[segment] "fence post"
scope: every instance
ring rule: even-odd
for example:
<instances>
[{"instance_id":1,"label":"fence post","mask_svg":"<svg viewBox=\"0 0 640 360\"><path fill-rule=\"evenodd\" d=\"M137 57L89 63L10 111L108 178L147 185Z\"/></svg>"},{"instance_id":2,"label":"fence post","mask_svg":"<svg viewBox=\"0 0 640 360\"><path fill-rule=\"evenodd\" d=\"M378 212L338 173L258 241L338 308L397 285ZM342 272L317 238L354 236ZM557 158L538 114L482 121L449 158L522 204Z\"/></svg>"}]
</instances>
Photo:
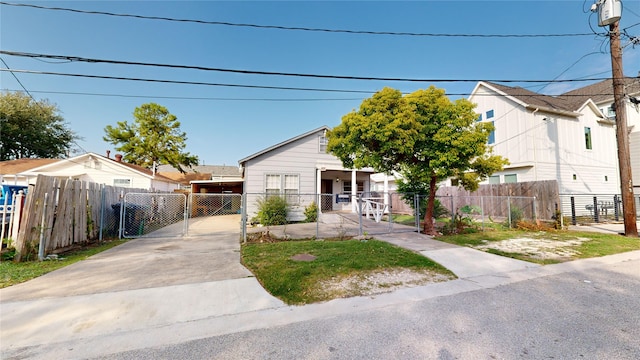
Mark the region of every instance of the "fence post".
<instances>
[{"instance_id":1,"label":"fence post","mask_svg":"<svg viewBox=\"0 0 640 360\"><path fill-rule=\"evenodd\" d=\"M417 233L420 234L420 219L421 221L420 212L420 195L418 194L414 194L414 207L416 215L416 221Z\"/></svg>"},{"instance_id":2,"label":"fence post","mask_svg":"<svg viewBox=\"0 0 640 360\"><path fill-rule=\"evenodd\" d=\"M322 203L321 204L322 198L322 194L316 194L317 201L316 203L317 207L316 218L316 231L315 238L317 239L321 238L319 236L319 225L321 213Z\"/></svg>"},{"instance_id":3,"label":"fence post","mask_svg":"<svg viewBox=\"0 0 640 360\"><path fill-rule=\"evenodd\" d=\"M124 210L125 202L124 195L125 197L124 190L121 190L120 197L120 212L119 217L118 234L118 238L122 240L123 234L123 226L124 226L123 222Z\"/></svg>"},{"instance_id":4,"label":"fence post","mask_svg":"<svg viewBox=\"0 0 640 360\"><path fill-rule=\"evenodd\" d=\"M617 195L614 195L614 207L615 221L619 221L619 200Z\"/></svg>"},{"instance_id":5,"label":"fence post","mask_svg":"<svg viewBox=\"0 0 640 360\"><path fill-rule=\"evenodd\" d=\"M481 207L482 225L482 230L484 230L484 219L485 221L484 214L484 205L483 196L480 196Z\"/></svg>"},{"instance_id":6,"label":"fence post","mask_svg":"<svg viewBox=\"0 0 640 360\"><path fill-rule=\"evenodd\" d=\"M188 235L189 225L189 202L186 195L184 194L183 193L184 199L184 207L183 205L184 211L183 216L184 222L183 229L183 233L182 235L183 237Z\"/></svg>"},{"instance_id":7,"label":"fence post","mask_svg":"<svg viewBox=\"0 0 640 360\"><path fill-rule=\"evenodd\" d=\"M391 232L393 228L392 211L392 196L391 192L387 192L386 194L385 192L385 198L387 202L387 208L389 224L389 227L388 231ZM383 203L383 210L385 205ZM384 209L383 212L384 214Z\"/></svg>"},{"instance_id":8,"label":"fence post","mask_svg":"<svg viewBox=\"0 0 640 360\"><path fill-rule=\"evenodd\" d=\"M537 213L536 202L536 198L534 195L533 200L532 206L533 214L533 221L536 222L537 220Z\"/></svg>"},{"instance_id":9,"label":"fence post","mask_svg":"<svg viewBox=\"0 0 640 360\"><path fill-rule=\"evenodd\" d=\"M104 184L100 184L101 194L101 202L100 217L99 238L99 239L100 244L103 240L104 217L105 205L106 190Z\"/></svg>"},{"instance_id":10,"label":"fence post","mask_svg":"<svg viewBox=\"0 0 640 360\"><path fill-rule=\"evenodd\" d=\"M450 196L451 211L452 217L451 219L452 223L450 224L455 224L455 214L456 212L454 208L454 204L453 195Z\"/></svg>"},{"instance_id":11,"label":"fence post","mask_svg":"<svg viewBox=\"0 0 640 360\"><path fill-rule=\"evenodd\" d=\"M44 196L43 209L41 223L40 227L38 257L39 261L43 261L44 259L45 245L44 235L44 231L46 216L48 197L49 193L48 192L44 194Z\"/></svg>"},{"instance_id":12,"label":"fence post","mask_svg":"<svg viewBox=\"0 0 640 360\"><path fill-rule=\"evenodd\" d=\"M363 234L362 214L363 213L362 204L362 194L363 193L359 194L357 198L358 200L358 205L357 205L359 210L358 214L359 224L359 236L362 236Z\"/></svg>"},{"instance_id":13,"label":"fence post","mask_svg":"<svg viewBox=\"0 0 640 360\"><path fill-rule=\"evenodd\" d=\"M511 228L511 220L512 222L511 213L511 209L510 196L507 197L508 201L508 220L509 228Z\"/></svg>"},{"instance_id":14,"label":"fence post","mask_svg":"<svg viewBox=\"0 0 640 360\"><path fill-rule=\"evenodd\" d=\"M597 202L597 198L595 195L593 198L594 220L597 224L599 221L599 211Z\"/></svg>"},{"instance_id":15,"label":"fence post","mask_svg":"<svg viewBox=\"0 0 640 360\"><path fill-rule=\"evenodd\" d=\"M246 200L247 194L243 192L241 199L241 225L242 229L241 230L243 243L246 243L247 239L247 223L246 204Z\"/></svg>"}]
</instances>

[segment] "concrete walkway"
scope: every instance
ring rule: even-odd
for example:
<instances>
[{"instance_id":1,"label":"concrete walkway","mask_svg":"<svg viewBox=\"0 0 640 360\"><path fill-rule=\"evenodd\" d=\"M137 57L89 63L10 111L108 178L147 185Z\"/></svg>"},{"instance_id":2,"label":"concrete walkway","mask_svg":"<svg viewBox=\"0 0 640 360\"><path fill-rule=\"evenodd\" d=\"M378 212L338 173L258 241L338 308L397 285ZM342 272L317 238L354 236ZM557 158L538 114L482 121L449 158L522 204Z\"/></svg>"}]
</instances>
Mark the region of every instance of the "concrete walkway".
<instances>
[{"instance_id":1,"label":"concrete walkway","mask_svg":"<svg viewBox=\"0 0 640 360\"><path fill-rule=\"evenodd\" d=\"M381 295L343 299L303 306L288 306L265 291L247 269L240 264L239 252L240 248L237 218L214 219L227 222L227 227L200 219L196 236L181 238L139 238L83 261L28 282L0 290L0 358L85 358L134 349L178 343L195 339L280 325L377 308L496 286L591 266L640 258L640 251L555 265L541 266L439 242L427 236L414 233L404 233L375 236L380 239L422 253L456 273L458 280L405 289Z\"/></svg>"}]
</instances>

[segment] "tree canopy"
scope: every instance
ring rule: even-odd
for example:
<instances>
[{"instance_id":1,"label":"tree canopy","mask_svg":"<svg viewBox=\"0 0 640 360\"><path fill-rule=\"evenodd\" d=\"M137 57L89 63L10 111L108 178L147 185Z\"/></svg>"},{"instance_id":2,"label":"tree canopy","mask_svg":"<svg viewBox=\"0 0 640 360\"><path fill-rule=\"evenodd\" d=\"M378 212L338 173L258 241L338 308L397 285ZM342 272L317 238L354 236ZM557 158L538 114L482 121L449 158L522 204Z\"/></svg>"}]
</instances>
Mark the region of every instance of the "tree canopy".
<instances>
[{"instance_id":1,"label":"tree canopy","mask_svg":"<svg viewBox=\"0 0 640 360\"><path fill-rule=\"evenodd\" d=\"M112 144L117 145L116 150L122 152L125 161L151 169L154 165L167 164L184 173L184 168L199 164L197 156L184 151L186 144L186 133L180 130L180 123L175 115L171 114L165 107L154 103L148 103L135 108L133 113L134 119L130 125L127 121L119 121L115 127L110 125L106 126L104 140Z\"/></svg>"},{"instance_id":2,"label":"tree canopy","mask_svg":"<svg viewBox=\"0 0 640 360\"><path fill-rule=\"evenodd\" d=\"M404 96L399 90L384 88L362 103L359 109L343 116L342 122L328 133L328 150L338 157L346 168L372 167L379 172L390 173L395 170L401 174L411 174L410 178L427 180L429 184L429 195L424 225L424 233L434 233L432 218L437 181L452 177L459 179L460 184L471 191L477 189L478 183L494 172L501 170L509 161L492 153L492 149L487 143L490 134L494 128L490 122L476 122L478 115L474 112L475 104L465 99L450 101L444 90L431 87Z\"/></svg>"},{"instance_id":3,"label":"tree canopy","mask_svg":"<svg viewBox=\"0 0 640 360\"><path fill-rule=\"evenodd\" d=\"M28 95L20 92L3 92L0 96L0 161L12 160L24 158L57 158L67 155L73 144L79 137L68 127L60 113L58 107L47 100L36 101Z\"/></svg>"}]
</instances>

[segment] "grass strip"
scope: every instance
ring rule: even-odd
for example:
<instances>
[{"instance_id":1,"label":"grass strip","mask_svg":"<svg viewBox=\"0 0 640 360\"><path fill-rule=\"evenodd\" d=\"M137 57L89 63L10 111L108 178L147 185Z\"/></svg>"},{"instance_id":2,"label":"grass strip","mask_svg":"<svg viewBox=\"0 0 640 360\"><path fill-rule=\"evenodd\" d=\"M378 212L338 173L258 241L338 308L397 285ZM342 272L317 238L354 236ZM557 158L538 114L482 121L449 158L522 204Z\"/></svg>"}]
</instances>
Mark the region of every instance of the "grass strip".
<instances>
[{"instance_id":1,"label":"grass strip","mask_svg":"<svg viewBox=\"0 0 640 360\"><path fill-rule=\"evenodd\" d=\"M250 243L242 246L242 260L244 265L251 270L267 291L289 304L303 304L332 299L319 285L332 278L388 269L404 268L433 271L439 274L452 275L448 270L420 254L378 240L312 241L287 241L272 243ZM296 261L290 258L299 254L308 254L316 257L311 261Z\"/></svg>"}]
</instances>

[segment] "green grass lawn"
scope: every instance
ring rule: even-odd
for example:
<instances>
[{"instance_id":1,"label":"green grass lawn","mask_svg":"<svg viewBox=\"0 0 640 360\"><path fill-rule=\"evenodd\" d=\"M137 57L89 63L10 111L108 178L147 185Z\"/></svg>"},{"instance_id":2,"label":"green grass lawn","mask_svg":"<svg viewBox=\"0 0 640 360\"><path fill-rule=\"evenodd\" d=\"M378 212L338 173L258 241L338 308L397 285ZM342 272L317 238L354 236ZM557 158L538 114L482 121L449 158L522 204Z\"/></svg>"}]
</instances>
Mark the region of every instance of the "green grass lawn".
<instances>
[{"instance_id":1,"label":"green grass lawn","mask_svg":"<svg viewBox=\"0 0 640 360\"><path fill-rule=\"evenodd\" d=\"M453 235L446 235L437 236L436 240L467 247L490 246L505 240L521 238L536 239L543 239L560 244L558 250L570 250L571 254L560 258L550 259L540 258L530 253L489 249L485 251L495 254L541 264L547 264L563 262L578 259L598 257L636 250L640 250L640 238L631 238L620 235L591 232L565 231L538 231L504 230L492 230ZM563 245L559 243L573 240L581 240L580 242L569 245Z\"/></svg>"},{"instance_id":2,"label":"green grass lawn","mask_svg":"<svg viewBox=\"0 0 640 360\"><path fill-rule=\"evenodd\" d=\"M15 263L10 260L3 260L0 264L0 288L6 287L33 279L34 278L74 263L85 259L91 256L126 242L126 240L112 240L114 241L105 242L101 244L90 245L78 250L73 251L59 256L59 260L31 261L27 261L19 263Z\"/></svg>"},{"instance_id":3,"label":"green grass lawn","mask_svg":"<svg viewBox=\"0 0 640 360\"><path fill-rule=\"evenodd\" d=\"M242 263L252 271L267 291L289 304L303 304L332 299L332 295L324 292L320 285L323 281L337 277L360 274L388 269L407 268L418 270L427 270L440 274L454 276L447 269L418 254L381 241L373 240L311 241L286 241L271 243L250 243L242 246ZM317 258L312 261L295 261L290 258L298 254L310 254Z\"/></svg>"}]
</instances>

